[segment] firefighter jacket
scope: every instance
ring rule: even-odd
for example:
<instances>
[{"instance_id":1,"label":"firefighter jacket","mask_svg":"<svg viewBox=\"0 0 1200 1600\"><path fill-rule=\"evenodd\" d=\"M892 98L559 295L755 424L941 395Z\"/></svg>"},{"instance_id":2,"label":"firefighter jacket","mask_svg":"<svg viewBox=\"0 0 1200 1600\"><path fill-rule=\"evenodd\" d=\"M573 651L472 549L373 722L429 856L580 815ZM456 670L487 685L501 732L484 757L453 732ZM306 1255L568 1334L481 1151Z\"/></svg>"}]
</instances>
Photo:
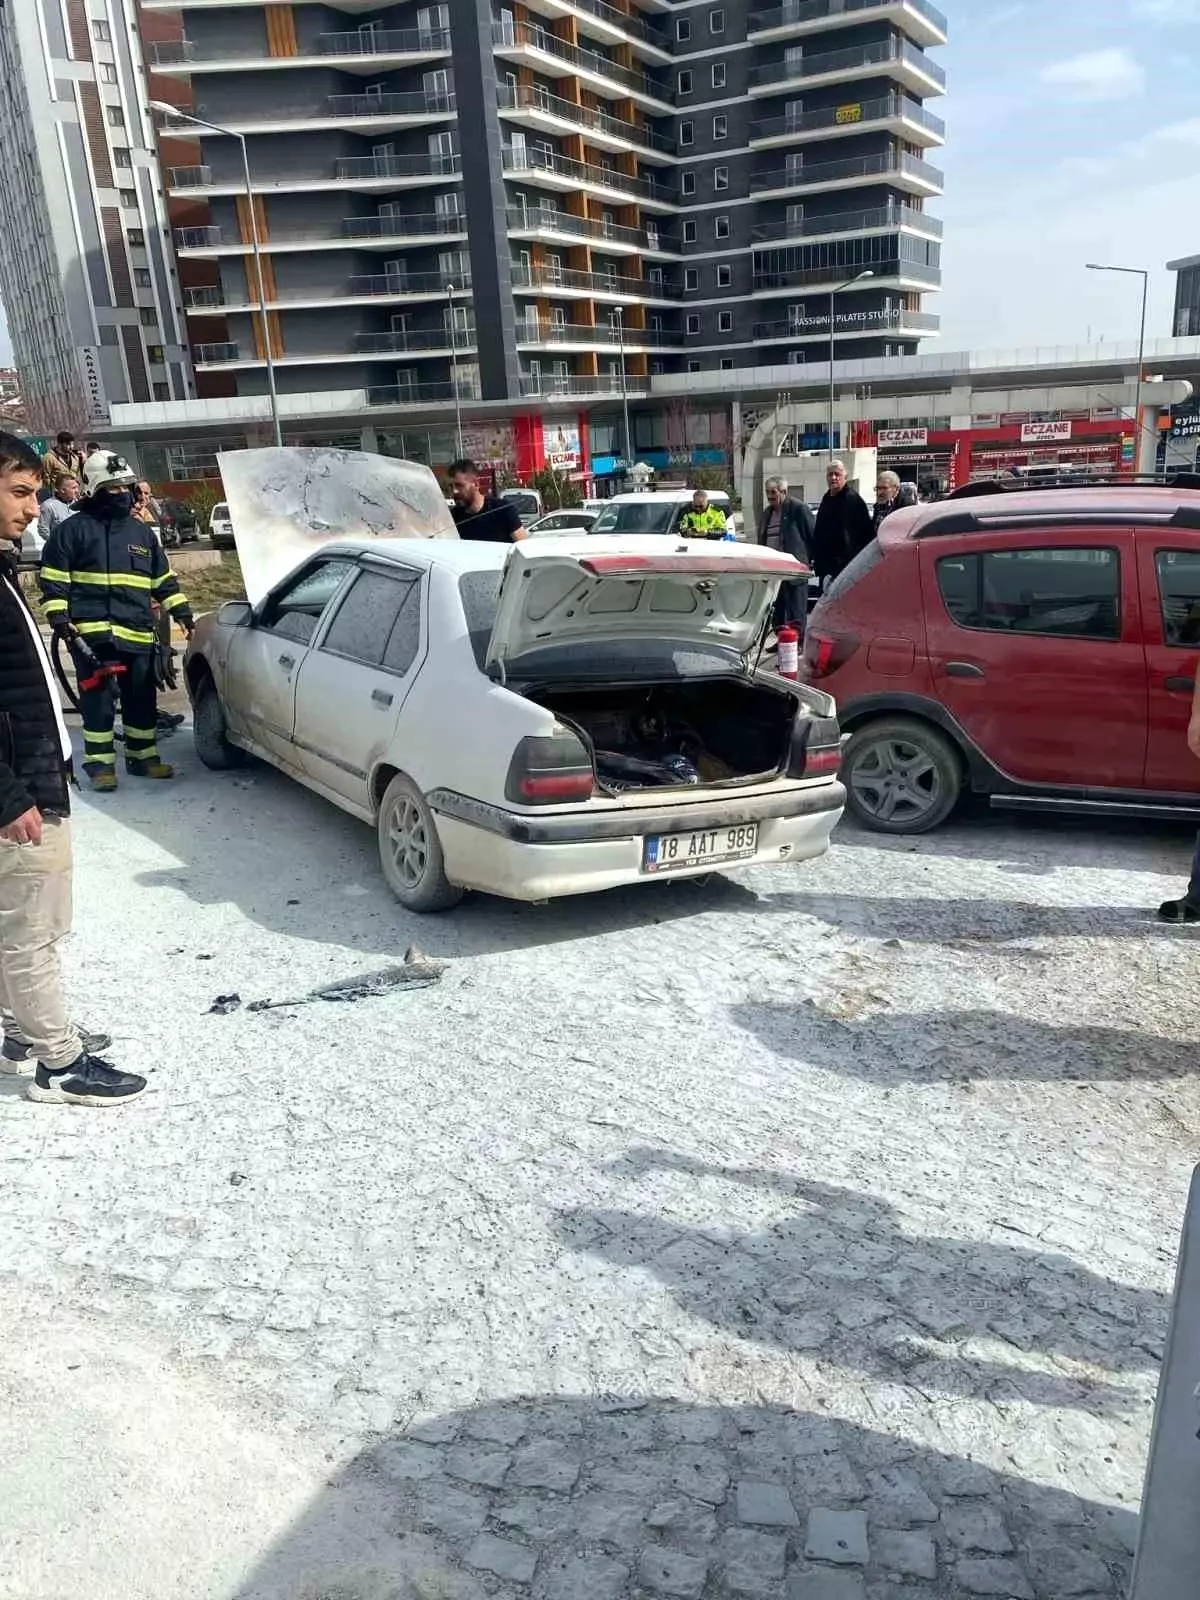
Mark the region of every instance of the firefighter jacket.
<instances>
[{"instance_id":1,"label":"firefighter jacket","mask_svg":"<svg viewBox=\"0 0 1200 1600\"><path fill-rule=\"evenodd\" d=\"M84 509L62 521L52 532L43 550L40 583L44 599L43 610L52 625L65 614L85 641L110 641L115 648L133 653L152 652L157 644L151 604L156 603L186 623L192 622L190 606L153 530L131 515L103 521Z\"/></svg>"},{"instance_id":2,"label":"firefighter jacket","mask_svg":"<svg viewBox=\"0 0 1200 1600\"><path fill-rule=\"evenodd\" d=\"M700 512L691 507L683 516L680 523L680 533L685 537L712 539L721 539L727 530L726 516L719 508L710 505Z\"/></svg>"}]
</instances>

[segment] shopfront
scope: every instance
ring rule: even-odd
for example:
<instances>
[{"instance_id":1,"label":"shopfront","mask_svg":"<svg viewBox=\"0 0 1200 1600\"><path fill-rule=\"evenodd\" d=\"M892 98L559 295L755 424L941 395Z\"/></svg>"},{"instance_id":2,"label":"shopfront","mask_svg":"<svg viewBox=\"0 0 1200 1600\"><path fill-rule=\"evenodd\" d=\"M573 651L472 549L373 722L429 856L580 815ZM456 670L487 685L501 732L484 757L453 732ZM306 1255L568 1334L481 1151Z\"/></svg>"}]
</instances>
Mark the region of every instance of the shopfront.
<instances>
[{"instance_id":1,"label":"shopfront","mask_svg":"<svg viewBox=\"0 0 1200 1600\"><path fill-rule=\"evenodd\" d=\"M1074 418L1044 419L1005 415L972 418L970 428L877 428L875 436L879 467L894 470L904 480L922 484L933 479L946 489L953 489L974 479L1004 475L1023 476L1052 475L1057 467L1064 473L1089 470L1114 475L1134 473L1134 428L1132 418L1115 415L1083 414Z\"/></svg>"}]
</instances>

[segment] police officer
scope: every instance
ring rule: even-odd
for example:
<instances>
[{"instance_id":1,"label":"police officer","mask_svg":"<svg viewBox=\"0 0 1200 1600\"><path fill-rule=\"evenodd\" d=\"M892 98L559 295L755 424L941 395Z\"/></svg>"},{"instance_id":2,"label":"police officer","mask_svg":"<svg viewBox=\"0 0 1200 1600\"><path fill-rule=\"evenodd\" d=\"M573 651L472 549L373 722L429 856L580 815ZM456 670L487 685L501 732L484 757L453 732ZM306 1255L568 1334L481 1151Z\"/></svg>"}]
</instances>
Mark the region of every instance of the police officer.
<instances>
[{"instance_id":1,"label":"police officer","mask_svg":"<svg viewBox=\"0 0 1200 1600\"><path fill-rule=\"evenodd\" d=\"M153 603L180 620L190 636L194 624L190 607L152 529L132 515L136 475L120 456L102 450L88 457L83 470L83 496L77 513L57 525L43 551L40 578L46 617L73 649L80 678L80 703L85 740L84 768L96 790L115 790L114 699L110 686L115 679L121 697L126 769L131 776L155 779L173 778L175 770L159 758L156 741L155 626ZM97 677L97 669L110 668L110 675Z\"/></svg>"},{"instance_id":2,"label":"police officer","mask_svg":"<svg viewBox=\"0 0 1200 1600\"><path fill-rule=\"evenodd\" d=\"M710 506L707 491L698 488L694 493L691 507L683 516L680 523L680 532L684 537L720 540L725 537L727 527L725 515L718 507Z\"/></svg>"}]
</instances>

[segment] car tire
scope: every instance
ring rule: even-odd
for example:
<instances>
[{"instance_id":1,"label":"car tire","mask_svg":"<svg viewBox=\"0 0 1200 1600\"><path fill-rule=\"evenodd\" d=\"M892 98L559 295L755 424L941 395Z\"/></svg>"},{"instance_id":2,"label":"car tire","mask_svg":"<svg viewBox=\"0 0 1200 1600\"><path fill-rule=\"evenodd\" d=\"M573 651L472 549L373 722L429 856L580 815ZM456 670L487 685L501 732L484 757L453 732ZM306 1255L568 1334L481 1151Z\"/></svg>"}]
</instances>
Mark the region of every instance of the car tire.
<instances>
[{"instance_id":1,"label":"car tire","mask_svg":"<svg viewBox=\"0 0 1200 1600\"><path fill-rule=\"evenodd\" d=\"M221 771L234 769L244 765L248 759L246 753L228 740L224 711L215 685L210 677L206 676L195 693L193 704L193 738L196 752L203 765L212 770Z\"/></svg>"},{"instance_id":2,"label":"car tire","mask_svg":"<svg viewBox=\"0 0 1200 1600\"><path fill-rule=\"evenodd\" d=\"M464 890L450 882L445 873L443 854L434 816L419 788L406 775L398 774L389 783L380 804L377 825L380 859L384 876L392 892L406 909L420 914L450 910L463 898Z\"/></svg>"},{"instance_id":3,"label":"car tire","mask_svg":"<svg viewBox=\"0 0 1200 1600\"><path fill-rule=\"evenodd\" d=\"M867 829L892 834L923 834L941 825L953 811L961 796L964 770L960 754L948 738L933 725L918 718L879 718L853 730L845 750L841 776L847 790L849 813Z\"/></svg>"}]
</instances>

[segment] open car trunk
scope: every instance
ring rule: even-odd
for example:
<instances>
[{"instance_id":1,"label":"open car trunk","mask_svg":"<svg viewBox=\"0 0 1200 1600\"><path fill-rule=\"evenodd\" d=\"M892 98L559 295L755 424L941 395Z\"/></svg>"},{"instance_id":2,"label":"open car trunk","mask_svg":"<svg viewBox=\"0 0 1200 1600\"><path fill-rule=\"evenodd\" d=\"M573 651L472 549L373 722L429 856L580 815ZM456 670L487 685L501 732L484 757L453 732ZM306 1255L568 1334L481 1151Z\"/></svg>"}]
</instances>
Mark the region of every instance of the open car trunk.
<instances>
[{"instance_id":1,"label":"open car trunk","mask_svg":"<svg viewBox=\"0 0 1200 1600\"><path fill-rule=\"evenodd\" d=\"M558 688L543 685L524 692L577 732L593 755L598 788L610 795L645 789L667 789L769 780L787 765L798 704L791 695L747 680L730 678L651 684Z\"/></svg>"}]
</instances>

